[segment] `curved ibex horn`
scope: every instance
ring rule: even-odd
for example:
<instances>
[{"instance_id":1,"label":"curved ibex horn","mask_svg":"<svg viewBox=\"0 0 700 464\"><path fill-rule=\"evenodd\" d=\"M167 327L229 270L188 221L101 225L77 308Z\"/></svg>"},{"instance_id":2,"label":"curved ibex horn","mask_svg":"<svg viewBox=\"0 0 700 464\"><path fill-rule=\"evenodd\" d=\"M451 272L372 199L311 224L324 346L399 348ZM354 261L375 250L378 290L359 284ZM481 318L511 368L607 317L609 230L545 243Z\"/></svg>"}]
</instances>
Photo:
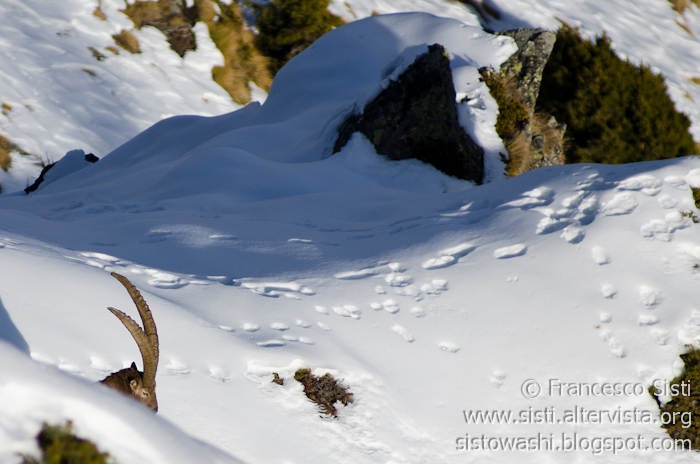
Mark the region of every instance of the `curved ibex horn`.
<instances>
[{"instance_id":1,"label":"curved ibex horn","mask_svg":"<svg viewBox=\"0 0 700 464\"><path fill-rule=\"evenodd\" d=\"M143 379L144 386L151 388L155 386L155 378L159 357L159 345L157 331L151 312L148 306L138 290L131 284L127 278L114 272L110 274L117 279L128 291L137 308L144 327L143 329L132 319L123 312L111 307L108 308L124 325L129 331L136 342L140 350L144 366Z\"/></svg>"}]
</instances>

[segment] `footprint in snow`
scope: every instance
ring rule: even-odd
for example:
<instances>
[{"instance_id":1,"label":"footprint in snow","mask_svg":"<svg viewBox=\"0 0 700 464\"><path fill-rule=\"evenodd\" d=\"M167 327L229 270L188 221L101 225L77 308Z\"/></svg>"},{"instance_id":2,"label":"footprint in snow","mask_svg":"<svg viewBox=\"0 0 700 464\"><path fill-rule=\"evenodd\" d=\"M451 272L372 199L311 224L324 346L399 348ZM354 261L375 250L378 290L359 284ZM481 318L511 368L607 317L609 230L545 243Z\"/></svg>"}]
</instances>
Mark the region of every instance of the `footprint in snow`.
<instances>
[{"instance_id":1,"label":"footprint in snow","mask_svg":"<svg viewBox=\"0 0 700 464\"><path fill-rule=\"evenodd\" d=\"M609 201L604 204L601 210L604 215L609 216L624 215L632 213L638 205L638 202L632 193L628 192L621 192L623 193L618 193Z\"/></svg>"},{"instance_id":2,"label":"footprint in snow","mask_svg":"<svg viewBox=\"0 0 700 464\"><path fill-rule=\"evenodd\" d=\"M255 332L259 330L260 328L261 327L257 324L251 323L244 323L241 327L243 331L250 332Z\"/></svg>"},{"instance_id":3,"label":"footprint in snow","mask_svg":"<svg viewBox=\"0 0 700 464\"><path fill-rule=\"evenodd\" d=\"M601 291L603 295L606 299L612 299L616 297L617 293L617 289L612 285L608 284L604 284L601 289Z\"/></svg>"},{"instance_id":4,"label":"footprint in snow","mask_svg":"<svg viewBox=\"0 0 700 464\"><path fill-rule=\"evenodd\" d=\"M297 319L296 321L296 325L299 327L303 328L307 328L311 327L311 324L301 319Z\"/></svg>"},{"instance_id":5,"label":"footprint in snow","mask_svg":"<svg viewBox=\"0 0 700 464\"><path fill-rule=\"evenodd\" d=\"M270 324L270 328L274 330L283 331L285 331L289 329L289 326L286 324L280 322L277 322Z\"/></svg>"},{"instance_id":6,"label":"footprint in snow","mask_svg":"<svg viewBox=\"0 0 700 464\"><path fill-rule=\"evenodd\" d=\"M592 251L592 255L593 259L597 264L601 265L610 264L611 260L610 256L604 248L599 246L594 246L591 251Z\"/></svg>"},{"instance_id":7,"label":"footprint in snow","mask_svg":"<svg viewBox=\"0 0 700 464\"><path fill-rule=\"evenodd\" d=\"M391 327L391 330L396 333L400 335L406 341L410 343L414 341L415 339L411 333L406 329L402 326L397 324Z\"/></svg>"},{"instance_id":8,"label":"footprint in snow","mask_svg":"<svg viewBox=\"0 0 700 464\"><path fill-rule=\"evenodd\" d=\"M681 343L686 344L692 344L697 342L697 339L700 335L700 311L696 310L692 310L691 315L685 323L683 327L678 333L678 339Z\"/></svg>"},{"instance_id":9,"label":"footprint in snow","mask_svg":"<svg viewBox=\"0 0 700 464\"><path fill-rule=\"evenodd\" d=\"M585 237L585 232L582 228L572 225L568 225L570 226L565 227L560 237L570 243L576 244L582 241Z\"/></svg>"},{"instance_id":10,"label":"footprint in snow","mask_svg":"<svg viewBox=\"0 0 700 464\"><path fill-rule=\"evenodd\" d=\"M681 178L682 177L677 176L673 175L675 176L669 176L664 178L664 181L668 184L675 188L682 190L686 190L686 185L687 185L686 181ZM692 174L695 170L690 173L688 174Z\"/></svg>"},{"instance_id":11,"label":"footprint in snow","mask_svg":"<svg viewBox=\"0 0 700 464\"><path fill-rule=\"evenodd\" d=\"M230 377L226 371L221 368L217 367L211 367L209 370L209 377L214 380L218 382L225 383L229 381Z\"/></svg>"},{"instance_id":12,"label":"footprint in snow","mask_svg":"<svg viewBox=\"0 0 700 464\"><path fill-rule=\"evenodd\" d=\"M382 295L387 293L387 292L384 286L379 285L375 287L375 292L378 294Z\"/></svg>"},{"instance_id":13,"label":"footprint in snow","mask_svg":"<svg viewBox=\"0 0 700 464\"><path fill-rule=\"evenodd\" d=\"M459 346L453 343L449 342L440 342L438 345L439 349L446 352L451 353L455 353L460 350Z\"/></svg>"},{"instance_id":14,"label":"footprint in snow","mask_svg":"<svg viewBox=\"0 0 700 464\"><path fill-rule=\"evenodd\" d=\"M443 279L433 279L432 281L422 286L421 287L421 291L427 294L432 296L436 296L448 289L448 282Z\"/></svg>"},{"instance_id":15,"label":"footprint in snow","mask_svg":"<svg viewBox=\"0 0 700 464\"><path fill-rule=\"evenodd\" d=\"M426 311L424 308L418 307L414 307L410 309L411 314L418 318L421 318L426 316Z\"/></svg>"},{"instance_id":16,"label":"footprint in snow","mask_svg":"<svg viewBox=\"0 0 700 464\"><path fill-rule=\"evenodd\" d=\"M386 311L393 314L393 313L397 313L400 309L399 305L395 300L391 299L387 300L385 300L382 304L382 305Z\"/></svg>"},{"instance_id":17,"label":"footprint in snow","mask_svg":"<svg viewBox=\"0 0 700 464\"><path fill-rule=\"evenodd\" d=\"M600 334L601 339L607 342L610 352L617 357L621 358L625 357L627 353L625 348L624 348L616 337L612 336L611 332L607 330L603 330Z\"/></svg>"},{"instance_id":18,"label":"footprint in snow","mask_svg":"<svg viewBox=\"0 0 700 464\"><path fill-rule=\"evenodd\" d=\"M169 364L165 366L165 369L172 374L181 375L185 375L190 374L191 371L188 366L174 359L170 359Z\"/></svg>"},{"instance_id":19,"label":"footprint in snow","mask_svg":"<svg viewBox=\"0 0 700 464\"><path fill-rule=\"evenodd\" d=\"M336 306L332 307L333 311L337 314L343 317L350 317L356 319L360 319L361 311L356 306L352 305L345 305L341 306Z\"/></svg>"},{"instance_id":20,"label":"footprint in snow","mask_svg":"<svg viewBox=\"0 0 700 464\"><path fill-rule=\"evenodd\" d=\"M670 333L666 330L659 328L651 328L649 332L651 337L657 344L662 346L667 344L670 338Z\"/></svg>"},{"instance_id":21,"label":"footprint in snow","mask_svg":"<svg viewBox=\"0 0 700 464\"><path fill-rule=\"evenodd\" d=\"M115 368L106 361L99 357L91 356L91 363L90 367L91 371L97 374L103 375L107 375L117 371Z\"/></svg>"},{"instance_id":22,"label":"footprint in snow","mask_svg":"<svg viewBox=\"0 0 700 464\"><path fill-rule=\"evenodd\" d=\"M432 258L422 263L421 267L427 270L430 270L444 268L453 265L457 263L457 258L450 256L442 256L438 258Z\"/></svg>"},{"instance_id":23,"label":"footprint in snow","mask_svg":"<svg viewBox=\"0 0 700 464\"><path fill-rule=\"evenodd\" d=\"M678 203L676 199L667 194L663 194L658 197L657 202L661 208L668 209L670 209L676 207L677 203Z\"/></svg>"},{"instance_id":24,"label":"footprint in snow","mask_svg":"<svg viewBox=\"0 0 700 464\"><path fill-rule=\"evenodd\" d=\"M257 345L261 347L276 347L285 346L286 344L287 343L283 340L275 339L270 339L272 340L260 341L262 342L257 342Z\"/></svg>"},{"instance_id":25,"label":"footprint in snow","mask_svg":"<svg viewBox=\"0 0 700 464\"><path fill-rule=\"evenodd\" d=\"M392 287L404 287L409 285L414 282L411 276L403 274L390 273L385 277L385 281Z\"/></svg>"},{"instance_id":26,"label":"footprint in snow","mask_svg":"<svg viewBox=\"0 0 700 464\"><path fill-rule=\"evenodd\" d=\"M286 334L281 337L284 339L284 340L292 342L296 342L300 340L299 339L297 336L288 334Z\"/></svg>"},{"instance_id":27,"label":"footprint in snow","mask_svg":"<svg viewBox=\"0 0 700 464\"><path fill-rule=\"evenodd\" d=\"M299 342L309 345L313 345L315 344L313 340L307 337L299 337Z\"/></svg>"},{"instance_id":28,"label":"footprint in snow","mask_svg":"<svg viewBox=\"0 0 700 464\"><path fill-rule=\"evenodd\" d=\"M659 318L654 315L639 315L638 322L640 326L648 326L656 324L659 322Z\"/></svg>"},{"instance_id":29,"label":"footprint in snow","mask_svg":"<svg viewBox=\"0 0 700 464\"><path fill-rule=\"evenodd\" d=\"M329 314L328 310L324 307L319 305L316 305L315 308L316 311L323 314Z\"/></svg>"},{"instance_id":30,"label":"footprint in snow","mask_svg":"<svg viewBox=\"0 0 700 464\"><path fill-rule=\"evenodd\" d=\"M322 329L327 331L331 331L332 329L327 325L321 322L318 322L317 325Z\"/></svg>"},{"instance_id":31,"label":"footprint in snow","mask_svg":"<svg viewBox=\"0 0 700 464\"><path fill-rule=\"evenodd\" d=\"M222 325L220 325L219 328L227 332L235 332L235 329L231 328L233 327Z\"/></svg>"},{"instance_id":32,"label":"footprint in snow","mask_svg":"<svg viewBox=\"0 0 700 464\"><path fill-rule=\"evenodd\" d=\"M639 291L640 302L647 308L651 308L660 303L663 297L662 293L660 289L649 286L644 286L640 286Z\"/></svg>"},{"instance_id":33,"label":"footprint in snow","mask_svg":"<svg viewBox=\"0 0 700 464\"><path fill-rule=\"evenodd\" d=\"M617 190L625 190L640 191L644 194L650 196L656 195L661 192L662 182L657 178L648 174L644 174L626 179L619 183Z\"/></svg>"},{"instance_id":34,"label":"footprint in snow","mask_svg":"<svg viewBox=\"0 0 700 464\"><path fill-rule=\"evenodd\" d=\"M81 369L77 366L73 364L67 363L63 361L60 361L57 367L62 371L77 375L82 375L83 373Z\"/></svg>"},{"instance_id":35,"label":"footprint in snow","mask_svg":"<svg viewBox=\"0 0 700 464\"><path fill-rule=\"evenodd\" d=\"M516 244L513 245L496 249L493 254L494 258L499 259L506 259L520 256L524 255L527 251L527 246L523 244Z\"/></svg>"},{"instance_id":36,"label":"footprint in snow","mask_svg":"<svg viewBox=\"0 0 700 464\"><path fill-rule=\"evenodd\" d=\"M494 370L496 371L493 371L492 375L489 379L489 380L494 386L499 387L503 384L506 377L505 373L499 370Z\"/></svg>"},{"instance_id":37,"label":"footprint in snow","mask_svg":"<svg viewBox=\"0 0 700 464\"><path fill-rule=\"evenodd\" d=\"M601 312L599 318L602 323L609 323L612 321L612 317L610 313L605 312Z\"/></svg>"}]
</instances>

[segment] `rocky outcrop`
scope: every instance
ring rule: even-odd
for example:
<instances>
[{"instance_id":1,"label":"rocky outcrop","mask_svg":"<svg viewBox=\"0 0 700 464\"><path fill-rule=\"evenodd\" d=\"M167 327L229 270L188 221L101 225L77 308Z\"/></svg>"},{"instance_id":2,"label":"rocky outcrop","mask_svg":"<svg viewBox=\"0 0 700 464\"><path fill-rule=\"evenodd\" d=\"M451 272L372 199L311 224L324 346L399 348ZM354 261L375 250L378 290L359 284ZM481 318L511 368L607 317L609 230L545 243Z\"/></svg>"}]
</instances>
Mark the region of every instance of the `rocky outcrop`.
<instances>
[{"instance_id":1,"label":"rocky outcrop","mask_svg":"<svg viewBox=\"0 0 700 464\"><path fill-rule=\"evenodd\" d=\"M395 81L391 81L383 91L359 113L354 114L341 124L333 152L339 152L355 132L362 132L373 144L377 152L393 160L418 159L431 165L449 175L480 183L483 177L483 149L470 139L458 122L454 87L448 53L441 44L428 46L429 52L418 57Z\"/></svg>"},{"instance_id":2,"label":"rocky outcrop","mask_svg":"<svg viewBox=\"0 0 700 464\"><path fill-rule=\"evenodd\" d=\"M558 123L554 117L537 114L535 107L541 84L543 70L552 51L556 38L556 33L540 29L516 29L499 32L495 34L510 36L515 40L519 50L500 66L499 76L506 81L513 82L519 94L520 100L529 114L529 118L521 128L521 136L531 152L526 164L520 171L528 170L544 166L564 164L563 140L567 125Z\"/></svg>"}]
</instances>

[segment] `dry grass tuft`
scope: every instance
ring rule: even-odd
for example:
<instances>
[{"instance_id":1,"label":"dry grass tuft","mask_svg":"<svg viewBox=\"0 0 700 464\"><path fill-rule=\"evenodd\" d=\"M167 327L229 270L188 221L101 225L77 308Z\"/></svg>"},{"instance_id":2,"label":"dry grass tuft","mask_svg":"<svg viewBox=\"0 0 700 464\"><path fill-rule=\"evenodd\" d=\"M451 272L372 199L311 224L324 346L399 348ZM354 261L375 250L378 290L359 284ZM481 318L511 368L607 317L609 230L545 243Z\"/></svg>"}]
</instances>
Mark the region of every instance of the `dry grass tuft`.
<instances>
[{"instance_id":1,"label":"dry grass tuft","mask_svg":"<svg viewBox=\"0 0 700 464\"><path fill-rule=\"evenodd\" d=\"M320 406L321 412L337 417L337 410L334 404L339 401L346 406L352 399L353 394L348 392L347 387L338 382L328 373L320 377L314 376L309 369L300 369L295 374L294 378L304 386L304 392L309 399Z\"/></svg>"},{"instance_id":2,"label":"dry grass tuft","mask_svg":"<svg viewBox=\"0 0 700 464\"><path fill-rule=\"evenodd\" d=\"M700 77L692 77L687 79L689 80L689 81L695 84L700 85Z\"/></svg>"},{"instance_id":3,"label":"dry grass tuft","mask_svg":"<svg viewBox=\"0 0 700 464\"><path fill-rule=\"evenodd\" d=\"M87 74L92 77L96 77L97 75L94 71L84 68L81 70Z\"/></svg>"},{"instance_id":4,"label":"dry grass tuft","mask_svg":"<svg viewBox=\"0 0 700 464\"><path fill-rule=\"evenodd\" d=\"M686 9L690 8L691 4L700 7L700 0L668 0L671 4L673 9L680 14L683 15Z\"/></svg>"},{"instance_id":5,"label":"dry grass tuft","mask_svg":"<svg viewBox=\"0 0 700 464\"><path fill-rule=\"evenodd\" d=\"M138 0L131 4L127 4L126 8L120 11L127 15L132 21L137 29L147 26L153 26L160 30L166 37L172 49L182 57L189 50L196 50L196 43L195 36L192 30L193 21L185 14L191 11L184 6L176 5L169 0L147 1Z\"/></svg>"},{"instance_id":6,"label":"dry grass tuft","mask_svg":"<svg viewBox=\"0 0 700 464\"><path fill-rule=\"evenodd\" d=\"M106 15L104 13L101 8L101 6L99 6L93 11L93 15L101 20L106 21L107 19Z\"/></svg>"},{"instance_id":7,"label":"dry grass tuft","mask_svg":"<svg viewBox=\"0 0 700 464\"><path fill-rule=\"evenodd\" d=\"M13 109L12 106L7 103L3 102L1 107L2 109L2 114L6 116L10 115L9 114L12 110Z\"/></svg>"},{"instance_id":8,"label":"dry grass tuft","mask_svg":"<svg viewBox=\"0 0 700 464\"><path fill-rule=\"evenodd\" d=\"M250 80L263 90L268 91L272 82L272 77L268 69L268 60L260 54L254 44L254 34L246 29L238 2L232 2L228 5L218 0L197 0L199 19L207 25L211 38L224 57L224 65L214 67L212 71L212 77L218 84L228 92L234 102L241 104L249 103L251 99L249 84Z\"/></svg>"},{"instance_id":9,"label":"dry grass tuft","mask_svg":"<svg viewBox=\"0 0 700 464\"><path fill-rule=\"evenodd\" d=\"M101 53L100 51L93 47L88 47L88 48L91 52L92 56L98 61L102 61L107 58L106 57L106 56Z\"/></svg>"},{"instance_id":10,"label":"dry grass tuft","mask_svg":"<svg viewBox=\"0 0 700 464\"><path fill-rule=\"evenodd\" d=\"M123 30L118 34L112 36L116 44L123 49L133 54L141 53L140 46L138 40L134 34L130 31Z\"/></svg>"},{"instance_id":11,"label":"dry grass tuft","mask_svg":"<svg viewBox=\"0 0 700 464\"><path fill-rule=\"evenodd\" d=\"M119 51L116 47L112 46L108 46L104 48L116 55L119 55Z\"/></svg>"},{"instance_id":12,"label":"dry grass tuft","mask_svg":"<svg viewBox=\"0 0 700 464\"><path fill-rule=\"evenodd\" d=\"M0 135L0 167L3 171L7 171L11 163L11 159L10 152L14 150L14 145L4 136Z\"/></svg>"}]
</instances>

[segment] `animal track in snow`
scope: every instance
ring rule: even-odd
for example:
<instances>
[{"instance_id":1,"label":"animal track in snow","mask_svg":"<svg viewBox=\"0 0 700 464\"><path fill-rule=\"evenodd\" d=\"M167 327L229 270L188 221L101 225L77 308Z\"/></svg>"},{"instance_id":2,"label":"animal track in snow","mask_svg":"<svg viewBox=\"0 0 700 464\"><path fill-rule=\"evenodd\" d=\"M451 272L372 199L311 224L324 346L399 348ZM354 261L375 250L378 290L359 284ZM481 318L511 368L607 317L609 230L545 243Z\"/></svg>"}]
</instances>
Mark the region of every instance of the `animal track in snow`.
<instances>
[{"instance_id":1,"label":"animal track in snow","mask_svg":"<svg viewBox=\"0 0 700 464\"><path fill-rule=\"evenodd\" d=\"M220 325L219 328L227 332L235 332L235 331L232 327L228 326Z\"/></svg>"},{"instance_id":2,"label":"animal track in snow","mask_svg":"<svg viewBox=\"0 0 700 464\"><path fill-rule=\"evenodd\" d=\"M516 244L513 245L496 249L493 254L494 258L499 259L506 259L521 256L525 254L527 250L527 246L523 244Z\"/></svg>"},{"instance_id":3,"label":"animal track in snow","mask_svg":"<svg viewBox=\"0 0 700 464\"><path fill-rule=\"evenodd\" d=\"M331 331L332 329L327 325L321 322L317 322L317 325L322 329L327 331Z\"/></svg>"},{"instance_id":4,"label":"animal track in snow","mask_svg":"<svg viewBox=\"0 0 700 464\"><path fill-rule=\"evenodd\" d=\"M299 337L299 342L309 345L313 345L315 344L313 340L307 337Z\"/></svg>"},{"instance_id":5,"label":"animal track in snow","mask_svg":"<svg viewBox=\"0 0 700 464\"><path fill-rule=\"evenodd\" d=\"M241 327L244 331L251 332L255 332L259 330L260 328L260 326L256 324L252 323L244 323Z\"/></svg>"},{"instance_id":6,"label":"animal track in snow","mask_svg":"<svg viewBox=\"0 0 700 464\"><path fill-rule=\"evenodd\" d=\"M62 371L77 375L82 375L82 370L77 366L73 364L68 363L62 360L61 360L58 365L58 369L62 370Z\"/></svg>"},{"instance_id":7,"label":"animal track in snow","mask_svg":"<svg viewBox=\"0 0 700 464\"><path fill-rule=\"evenodd\" d=\"M658 317L654 315L640 315L638 319L638 322L640 326L647 326L657 324L659 321Z\"/></svg>"},{"instance_id":8,"label":"animal track in snow","mask_svg":"<svg viewBox=\"0 0 700 464\"><path fill-rule=\"evenodd\" d=\"M539 235L543 235L555 232L564 228L571 224L571 219L556 219L552 217L545 217L539 221L535 234Z\"/></svg>"},{"instance_id":9,"label":"animal track in snow","mask_svg":"<svg viewBox=\"0 0 700 464\"><path fill-rule=\"evenodd\" d=\"M90 369L95 373L104 375L112 373L118 371L106 361L99 357L91 356L91 362Z\"/></svg>"},{"instance_id":10,"label":"animal track in snow","mask_svg":"<svg viewBox=\"0 0 700 464\"><path fill-rule=\"evenodd\" d=\"M691 223L689 218L685 217L678 211L674 211L667 214L663 220L659 219L654 219L643 225L640 229L641 234L645 237L652 237L659 240L667 242L671 240L673 233L677 230L688 227Z\"/></svg>"},{"instance_id":11,"label":"animal track in snow","mask_svg":"<svg viewBox=\"0 0 700 464\"><path fill-rule=\"evenodd\" d=\"M296 321L296 325L302 328L308 328L312 325L307 322L301 319L297 319Z\"/></svg>"},{"instance_id":12,"label":"animal track in snow","mask_svg":"<svg viewBox=\"0 0 700 464\"><path fill-rule=\"evenodd\" d=\"M452 256L442 256L438 258L433 258L426 261L421 264L422 268L429 270L438 269L450 266L457 263L457 259Z\"/></svg>"},{"instance_id":13,"label":"animal track in snow","mask_svg":"<svg viewBox=\"0 0 700 464\"><path fill-rule=\"evenodd\" d=\"M604 284L602 287L601 291L604 297L608 299L612 299L616 297L617 293L617 289L612 285L608 284Z\"/></svg>"},{"instance_id":14,"label":"animal track in snow","mask_svg":"<svg viewBox=\"0 0 700 464\"><path fill-rule=\"evenodd\" d=\"M685 323L683 327L678 333L678 338L681 343L686 344L692 344L696 343L700 334L700 311L696 310L692 310L691 315Z\"/></svg>"},{"instance_id":15,"label":"animal track in snow","mask_svg":"<svg viewBox=\"0 0 700 464\"><path fill-rule=\"evenodd\" d=\"M281 331L285 331L289 329L289 326L286 324L280 322L277 322L270 324L270 328L274 330Z\"/></svg>"},{"instance_id":16,"label":"animal track in snow","mask_svg":"<svg viewBox=\"0 0 700 464\"><path fill-rule=\"evenodd\" d=\"M569 197L562 199L561 204L563 206L566 208L577 208L581 203L581 202L586 195L586 192L580 191L575 194Z\"/></svg>"},{"instance_id":17,"label":"animal track in snow","mask_svg":"<svg viewBox=\"0 0 700 464\"><path fill-rule=\"evenodd\" d=\"M594 246L592 249L592 255L593 259L597 264L601 265L610 264L611 260L610 256L604 248L599 246Z\"/></svg>"},{"instance_id":18,"label":"animal track in snow","mask_svg":"<svg viewBox=\"0 0 700 464\"><path fill-rule=\"evenodd\" d=\"M426 311L424 308L418 307L414 307L410 309L410 311L415 317L420 318L425 317L426 315Z\"/></svg>"},{"instance_id":19,"label":"animal track in snow","mask_svg":"<svg viewBox=\"0 0 700 464\"><path fill-rule=\"evenodd\" d=\"M411 333L406 329L402 326L397 324L391 327L391 330L396 333L400 335L405 341L409 342L409 343L414 341L415 339Z\"/></svg>"},{"instance_id":20,"label":"animal track in snow","mask_svg":"<svg viewBox=\"0 0 700 464\"><path fill-rule=\"evenodd\" d=\"M439 342L438 347L443 351L451 353L455 353L460 350L459 346L453 343L449 342Z\"/></svg>"},{"instance_id":21,"label":"animal track in snow","mask_svg":"<svg viewBox=\"0 0 700 464\"><path fill-rule=\"evenodd\" d=\"M681 178L681 177L673 175L674 176L669 176L664 178L664 181L668 184L675 188L683 190L686 190L686 185L687 185L686 181ZM691 171L691 173L693 172L695 171Z\"/></svg>"},{"instance_id":22,"label":"animal track in snow","mask_svg":"<svg viewBox=\"0 0 700 464\"><path fill-rule=\"evenodd\" d=\"M632 193L628 192L621 192L623 193L618 193L609 201L604 204L602 208L602 213L607 216L625 215L631 213L638 206L638 202Z\"/></svg>"},{"instance_id":23,"label":"animal track in snow","mask_svg":"<svg viewBox=\"0 0 700 464\"><path fill-rule=\"evenodd\" d=\"M379 303L375 302L371 302L373 303L370 303L370 307L374 310L377 311L383 309L383 305Z\"/></svg>"},{"instance_id":24,"label":"animal track in snow","mask_svg":"<svg viewBox=\"0 0 700 464\"><path fill-rule=\"evenodd\" d=\"M601 339L607 342L609 348L611 353L616 356L620 358L625 357L627 353L626 350L614 336L607 330L603 330L600 334Z\"/></svg>"},{"instance_id":25,"label":"animal track in snow","mask_svg":"<svg viewBox=\"0 0 700 464\"><path fill-rule=\"evenodd\" d=\"M649 332L651 337L657 344L662 345L666 345L670 338L670 333L666 330L658 328L652 328Z\"/></svg>"},{"instance_id":26,"label":"animal track in snow","mask_svg":"<svg viewBox=\"0 0 700 464\"><path fill-rule=\"evenodd\" d=\"M298 293L305 295L314 295L315 293L312 289L302 286L295 282L290 282L286 283L282 282L273 283L269 282L245 282L241 284L241 286L248 289L253 293L268 297L273 297L275 298L282 294L284 295ZM301 299L296 296L291 297L295 299Z\"/></svg>"},{"instance_id":27,"label":"animal track in snow","mask_svg":"<svg viewBox=\"0 0 700 464\"><path fill-rule=\"evenodd\" d=\"M434 279L429 283L425 284L421 287L421 291L431 296L436 296L448 289L448 281L441 279Z\"/></svg>"},{"instance_id":28,"label":"animal track in snow","mask_svg":"<svg viewBox=\"0 0 700 464\"><path fill-rule=\"evenodd\" d=\"M390 286L395 287L404 287L409 285L413 282L413 278L408 275L391 273L386 276L385 280Z\"/></svg>"},{"instance_id":29,"label":"animal track in snow","mask_svg":"<svg viewBox=\"0 0 700 464\"><path fill-rule=\"evenodd\" d=\"M518 282L519 278L518 276L507 277L507 282L513 283Z\"/></svg>"},{"instance_id":30,"label":"animal track in snow","mask_svg":"<svg viewBox=\"0 0 700 464\"><path fill-rule=\"evenodd\" d=\"M324 307L319 305L316 305L315 308L316 311L323 314L329 314L328 310Z\"/></svg>"},{"instance_id":31,"label":"animal track in snow","mask_svg":"<svg viewBox=\"0 0 700 464\"><path fill-rule=\"evenodd\" d=\"M375 291L376 293L381 295L382 294L386 294L387 292L385 288L383 286L379 285L375 287Z\"/></svg>"},{"instance_id":32,"label":"animal track in snow","mask_svg":"<svg viewBox=\"0 0 700 464\"><path fill-rule=\"evenodd\" d=\"M618 190L627 190L640 191L644 194L650 196L656 195L661 191L662 183L659 179L650 175L646 174L629 178L619 183Z\"/></svg>"},{"instance_id":33,"label":"animal track in snow","mask_svg":"<svg viewBox=\"0 0 700 464\"><path fill-rule=\"evenodd\" d=\"M676 207L677 203L678 203L676 199L667 194L662 194L657 198L657 202L659 206L665 209L670 209Z\"/></svg>"},{"instance_id":34,"label":"animal track in snow","mask_svg":"<svg viewBox=\"0 0 700 464\"><path fill-rule=\"evenodd\" d=\"M382 304L385 310L390 313L397 313L400 309L399 305L395 300L391 299L387 300L385 300Z\"/></svg>"},{"instance_id":35,"label":"animal track in snow","mask_svg":"<svg viewBox=\"0 0 700 464\"><path fill-rule=\"evenodd\" d=\"M410 286L395 288L396 294L412 298L417 301L423 300L422 292L417 286L413 285L408 285Z\"/></svg>"},{"instance_id":36,"label":"animal track in snow","mask_svg":"<svg viewBox=\"0 0 700 464\"><path fill-rule=\"evenodd\" d=\"M299 338L297 336L288 334L286 334L282 336L283 339L287 341L295 342L299 341Z\"/></svg>"},{"instance_id":37,"label":"animal track in snow","mask_svg":"<svg viewBox=\"0 0 700 464\"><path fill-rule=\"evenodd\" d=\"M506 376L503 372L499 370L495 370L494 372L493 370L491 377L489 378L490 382L496 386L496 387L500 387L503 383Z\"/></svg>"},{"instance_id":38,"label":"animal track in snow","mask_svg":"<svg viewBox=\"0 0 700 464\"><path fill-rule=\"evenodd\" d=\"M284 340L274 339L270 339L272 340L260 341L262 342L257 342L257 345L263 347L276 347L285 346L286 342Z\"/></svg>"},{"instance_id":39,"label":"animal track in snow","mask_svg":"<svg viewBox=\"0 0 700 464\"><path fill-rule=\"evenodd\" d=\"M344 317L351 317L355 319L360 319L361 311L356 306L352 305L344 305L342 306L336 306L332 307L333 311L337 314Z\"/></svg>"},{"instance_id":40,"label":"animal track in snow","mask_svg":"<svg viewBox=\"0 0 700 464\"><path fill-rule=\"evenodd\" d=\"M169 364L165 366L165 369L172 374L181 375L188 375L191 371L188 366L174 359L170 359Z\"/></svg>"},{"instance_id":41,"label":"animal track in snow","mask_svg":"<svg viewBox=\"0 0 700 464\"><path fill-rule=\"evenodd\" d=\"M57 363L52 359L42 354L34 352L30 352L30 356L33 360L44 364L53 365L55 366Z\"/></svg>"},{"instance_id":42,"label":"animal track in snow","mask_svg":"<svg viewBox=\"0 0 700 464\"><path fill-rule=\"evenodd\" d=\"M521 195L523 198L506 203L500 206L503 208L508 208L509 207L514 208L529 209L538 206L545 206L551 203L555 194L554 190L548 187L538 187L538 188L525 192Z\"/></svg>"},{"instance_id":43,"label":"animal track in snow","mask_svg":"<svg viewBox=\"0 0 700 464\"><path fill-rule=\"evenodd\" d=\"M211 367L209 370L209 377L216 381L223 383L225 383L230 380L230 378L228 374L222 369L218 367Z\"/></svg>"},{"instance_id":44,"label":"animal track in snow","mask_svg":"<svg viewBox=\"0 0 700 464\"><path fill-rule=\"evenodd\" d=\"M602 323L607 323L611 322L612 318L612 317L609 313L605 312L601 312L599 318Z\"/></svg>"},{"instance_id":45,"label":"animal track in snow","mask_svg":"<svg viewBox=\"0 0 700 464\"><path fill-rule=\"evenodd\" d=\"M639 287L639 292L640 302L647 308L651 308L656 305L659 304L662 298L662 294L661 290L650 286L643 285Z\"/></svg>"},{"instance_id":46,"label":"animal track in snow","mask_svg":"<svg viewBox=\"0 0 700 464\"><path fill-rule=\"evenodd\" d=\"M581 242L585 237L585 231L579 227L574 225L570 225L565 227L560 237L570 243L575 244Z\"/></svg>"}]
</instances>

